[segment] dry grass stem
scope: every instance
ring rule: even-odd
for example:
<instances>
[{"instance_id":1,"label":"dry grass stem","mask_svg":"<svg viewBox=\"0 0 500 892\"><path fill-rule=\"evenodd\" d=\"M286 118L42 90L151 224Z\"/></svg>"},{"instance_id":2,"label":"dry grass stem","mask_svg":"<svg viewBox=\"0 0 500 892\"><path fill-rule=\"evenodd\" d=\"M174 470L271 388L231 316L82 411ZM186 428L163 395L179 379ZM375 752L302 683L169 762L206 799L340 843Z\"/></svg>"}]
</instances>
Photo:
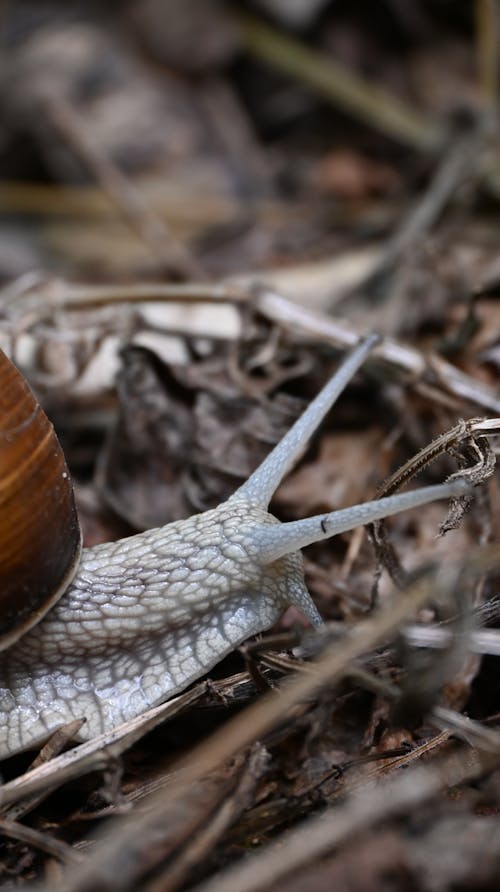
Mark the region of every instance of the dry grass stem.
<instances>
[{"instance_id":1,"label":"dry grass stem","mask_svg":"<svg viewBox=\"0 0 500 892\"><path fill-rule=\"evenodd\" d=\"M421 151L434 151L442 145L443 133L440 127L428 120L419 112L400 100L363 79L334 61L312 52L298 41L288 37L255 19L238 16L245 47L254 55L315 90L327 99L391 138Z\"/></svg>"},{"instance_id":2,"label":"dry grass stem","mask_svg":"<svg viewBox=\"0 0 500 892\"><path fill-rule=\"evenodd\" d=\"M466 783L497 767L500 762L500 749L492 754L466 748L436 761L431 765L414 767L393 779L352 796L345 803L305 822L258 854L248 857L244 862L221 873L194 888L193 892L254 892L267 889L280 879L313 860L331 851L352 837L401 813L409 814L413 809L436 796L444 789Z\"/></svg>"}]
</instances>

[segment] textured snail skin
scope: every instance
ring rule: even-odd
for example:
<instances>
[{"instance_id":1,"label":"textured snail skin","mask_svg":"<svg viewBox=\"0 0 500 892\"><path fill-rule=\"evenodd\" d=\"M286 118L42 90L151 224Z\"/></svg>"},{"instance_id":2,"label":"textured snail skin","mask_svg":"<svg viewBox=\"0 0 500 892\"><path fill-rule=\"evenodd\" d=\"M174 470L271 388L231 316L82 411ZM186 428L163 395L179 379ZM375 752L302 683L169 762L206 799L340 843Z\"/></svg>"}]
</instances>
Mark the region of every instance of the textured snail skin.
<instances>
[{"instance_id":1,"label":"textured snail skin","mask_svg":"<svg viewBox=\"0 0 500 892\"><path fill-rule=\"evenodd\" d=\"M111 728L185 688L192 681L201 676L245 638L274 624L289 603L296 603L314 624L322 621L304 585L301 554L293 554L263 567L254 560L251 531L252 525L278 523L268 513L244 500L231 500L211 511L114 543L83 550L79 571L65 595L40 624L6 653L0 663L0 756L34 745L60 724L85 715L87 721L80 735L87 738Z\"/></svg>"},{"instance_id":2,"label":"textured snail skin","mask_svg":"<svg viewBox=\"0 0 500 892\"><path fill-rule=\"evenodd\" d=\"M463 494L468 488L461 479L303 520L282 524L266 510L272 494L303 450L314 430L376 342L372 336L355 349L267 458L231 498L213 510L120 541L84 549L78 571L64 595L40 623L0 656L0 758L37 745L59 726L73 719L87 719L79 736L84 739L109 730L186 688L246 638L270 627L288 605L295 605L316 626L322 621L305 585L300 548L307 544L430 501Z\"/></svg>"}]
</instances>

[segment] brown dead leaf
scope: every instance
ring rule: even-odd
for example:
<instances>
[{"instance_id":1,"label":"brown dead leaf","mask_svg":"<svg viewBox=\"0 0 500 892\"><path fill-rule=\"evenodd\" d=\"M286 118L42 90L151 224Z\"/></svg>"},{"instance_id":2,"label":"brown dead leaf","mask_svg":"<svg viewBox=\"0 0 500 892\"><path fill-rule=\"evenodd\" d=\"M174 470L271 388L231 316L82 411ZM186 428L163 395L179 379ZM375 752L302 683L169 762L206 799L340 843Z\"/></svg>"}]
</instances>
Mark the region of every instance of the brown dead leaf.
<instances>
[{"instance_id":1,"label":"brown dead leaf","mask_svg":"<svg viewBox=\"0 0 500 892\"><path fill-rule=\"evenodd\" d=\"M381 428L374 427L363 432L363 436L357 436L351 432L323 436L320 441L319 454L315 460L306 464L288 478L281 486L276 497L276 502L281 506L297 511L298 517L345 507L365 500L368 496L372 483L379 475L380 456L383 452L382 445L385 434Z\"/></svg>"},{"instance_id":2,"label":"brown dead leaf","mask_svg":"<svg viewBox=\"0 0 500 892\"><path fill-rule=\"evenodd\" d=\"M193 434L192 402L190 393L170 378L168 389L165 384L169 377L167 367L159 365L151 352L143 348L131 347L123 352L123 364L117 380L117 391L120 404L119 417L99 461L99 478L101 491L107 502L119 516L125 519L137 530L162 524L176 517L186 517L190 512L185 497L185 485L184 474Z\"/></svg>"},{"instance_id":3,"label":"brown dead leaf","mask_svg":"<svg viewBox=\"0 0 500 892\"><path fill-rule=\"evenodd\" d=\"M119 417L99 463L99 480L105 499L116 512L136 529L157 526L214 506L226 498L244 481L291 425L302 407L301 401L282 393L264 401L244 396L230 379L225 358L179 366L168 366L149 350L139 347L130 347L123 351L123 365L117 384L120 406Z\"/></svg>"}]
</instances>

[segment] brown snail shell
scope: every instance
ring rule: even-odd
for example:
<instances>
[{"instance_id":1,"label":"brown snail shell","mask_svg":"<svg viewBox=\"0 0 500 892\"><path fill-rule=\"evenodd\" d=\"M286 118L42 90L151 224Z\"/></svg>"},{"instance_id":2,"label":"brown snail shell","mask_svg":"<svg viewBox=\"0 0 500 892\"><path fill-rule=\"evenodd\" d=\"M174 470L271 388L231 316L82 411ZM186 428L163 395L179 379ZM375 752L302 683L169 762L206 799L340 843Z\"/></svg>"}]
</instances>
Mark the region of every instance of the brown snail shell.
<instances>
[{"instance_id":1,"label":"brown snail shell","mask_svg":"<svg viewBox=\"0 0 500 892\"><path fill-rule=\"evenodd\" d=\"M76 572L81 552L81 537L71 480L61 447L51 424L24 378L0 349L0 650L5 649L38 621L62 595Z\"/></svg>"}]
</instances>

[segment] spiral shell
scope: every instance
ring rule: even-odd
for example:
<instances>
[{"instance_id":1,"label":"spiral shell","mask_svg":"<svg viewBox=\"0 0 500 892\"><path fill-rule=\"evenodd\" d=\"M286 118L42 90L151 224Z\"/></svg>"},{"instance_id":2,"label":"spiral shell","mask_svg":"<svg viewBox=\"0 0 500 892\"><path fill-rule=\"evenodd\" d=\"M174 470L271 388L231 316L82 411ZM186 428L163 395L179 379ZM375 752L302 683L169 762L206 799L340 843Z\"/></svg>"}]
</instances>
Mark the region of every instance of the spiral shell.
<instances>
[{"instance_id":1,"label":"spiral shell","mask_svg":"<svg viewBox=\"0 0 500 892\"><path fill-rule=\"evenodd\" d=\"M81 536L70 477L61 447L51 424L24 378L0 349L0 650L4 649L35 624L63 594L77 569L81 548Z\"/></svg>"}]
</instances>

